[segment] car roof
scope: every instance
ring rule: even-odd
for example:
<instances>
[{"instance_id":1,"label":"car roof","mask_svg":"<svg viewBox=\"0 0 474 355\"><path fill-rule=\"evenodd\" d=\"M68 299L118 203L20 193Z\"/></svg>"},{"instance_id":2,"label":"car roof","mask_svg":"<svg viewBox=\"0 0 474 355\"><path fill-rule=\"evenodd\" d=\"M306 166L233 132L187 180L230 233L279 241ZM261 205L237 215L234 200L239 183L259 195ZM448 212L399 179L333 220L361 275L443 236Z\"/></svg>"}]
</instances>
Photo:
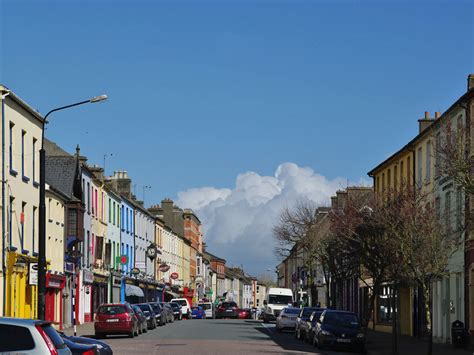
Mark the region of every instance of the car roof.
<instances>
[{"instance_id":1,"label":"car roof","mask_svg":"<svg viewBox=\"0 0 474 355\"><path fill-rule=\"evenodd\" d=\"M103 304L99 305L101 306L124 306L128 304L129 303L105 303Z\"/></svg>"},{"instance_id":2,"label":"car roof","mask_svg":"<svg viewBox=\"0 0 474 355\"><path fill-rule=\"evenodd\" d=\"M33 326L37 324L51 324L51 322L34 319L12 318L14 317L0 317L0 324L22 325L26 325Z\"/></svg>"},{"instance_id":3,"label":"car roof","mask_svg":"<svg viewBox=\"0 0 474 355\"><path fill-rule=\"evenodd\" d=\"M329 313L341 313L352 314L356 315L356 313L350 311L340 310L326 309L326 312Z\"/></svg>"}]
</instances>

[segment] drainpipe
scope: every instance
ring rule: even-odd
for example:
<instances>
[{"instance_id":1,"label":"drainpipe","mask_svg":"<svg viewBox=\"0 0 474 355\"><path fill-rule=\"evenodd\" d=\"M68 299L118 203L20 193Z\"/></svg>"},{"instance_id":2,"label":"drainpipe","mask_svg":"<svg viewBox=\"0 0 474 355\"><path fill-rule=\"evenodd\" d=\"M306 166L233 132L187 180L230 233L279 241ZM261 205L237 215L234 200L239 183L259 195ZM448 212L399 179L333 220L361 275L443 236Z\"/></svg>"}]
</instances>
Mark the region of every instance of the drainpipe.
<instances>
[{"instance_id":1,"label":"drainpipe","mask_svg":"<svg viewBox=\"0 0 474 355\"><path fill-rule=\"evenodd\" d=\"M2 232L2 261L3 283L3 296L2 313L5 317L6 307L6 273L5 250L6 244L5 233L5 172L5 104L4 104L6 96L10 94L8 91L4 94L2 94L2 156Z\"/></svg>"}]
</instances>

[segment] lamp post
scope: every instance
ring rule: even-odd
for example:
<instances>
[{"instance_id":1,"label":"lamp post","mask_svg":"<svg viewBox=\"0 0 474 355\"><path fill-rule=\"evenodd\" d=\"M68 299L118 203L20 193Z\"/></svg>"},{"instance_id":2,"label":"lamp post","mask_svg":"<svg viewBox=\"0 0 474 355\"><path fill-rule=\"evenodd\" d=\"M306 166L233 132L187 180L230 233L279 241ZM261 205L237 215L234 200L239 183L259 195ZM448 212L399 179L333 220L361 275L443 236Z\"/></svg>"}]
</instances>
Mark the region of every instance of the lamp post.
<instances>
[{"instance_id":1,"label":"lamp post","mask_svg":"<svg viewBox=\"0 0 474 355\"><path fill-rule=\"evenodd\" d=\"M47 119L50 114L57 111L85 104L101 102L107 100L107 95L100 95L87 100L64 106L53 109L46 114L43 121L41 147L39 154L40 171L39 178L40 176L39 187L39 231L38 280L38 291L37 306L38 318L44 320L45 318L45 306L46 284L46 226L45 195L45 161L44 138L45 126L48 122Z\"/></svg>"}]
</instances>

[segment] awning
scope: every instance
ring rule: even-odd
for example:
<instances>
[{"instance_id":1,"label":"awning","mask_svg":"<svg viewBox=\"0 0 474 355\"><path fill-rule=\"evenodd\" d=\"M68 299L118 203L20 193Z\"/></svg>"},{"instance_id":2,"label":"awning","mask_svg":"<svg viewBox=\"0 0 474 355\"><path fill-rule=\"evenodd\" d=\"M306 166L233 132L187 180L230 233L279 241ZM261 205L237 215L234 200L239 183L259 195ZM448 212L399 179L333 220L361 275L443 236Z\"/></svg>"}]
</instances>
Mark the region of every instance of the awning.
<instances>
[{"instance_id":1,"label":"awning","mask_svg":"<svg viewBox=\"0 0 474 355\"><path fill-rule=\"evenodd\" d=\"M133 296L144 297L144 294L142 289L137 286L128 284L125 284L125 292L126 296Z\"/></svg>"}]
</instances>

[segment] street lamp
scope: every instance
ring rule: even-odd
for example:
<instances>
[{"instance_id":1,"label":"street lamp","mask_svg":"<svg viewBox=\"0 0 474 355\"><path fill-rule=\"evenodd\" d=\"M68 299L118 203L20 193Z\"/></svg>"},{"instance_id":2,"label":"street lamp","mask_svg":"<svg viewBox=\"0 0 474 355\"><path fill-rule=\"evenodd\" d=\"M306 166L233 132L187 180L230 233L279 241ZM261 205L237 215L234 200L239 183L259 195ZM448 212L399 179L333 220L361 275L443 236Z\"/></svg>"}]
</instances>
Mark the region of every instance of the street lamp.
<instances>
[{"instance_id":1,"label":"street lamp","mask_svg":"<svg viewBox=\"0 0 474 355\"><path fill-rule=\"evenodd\" d=\"M45 125L48 123L47 118L51 113L61 110L89 103L97 103L107 100L107 95L100 95L87 100L64 106L56 108L48 112L44 117L42 131L42 137L39 161L40 165L39 198L39 227L38 272L38 296L37 303L38 319L45 320L45 305L46 283L46 232L45 189L45 160L44 139Z\"/></svg>"}]
</instances>

